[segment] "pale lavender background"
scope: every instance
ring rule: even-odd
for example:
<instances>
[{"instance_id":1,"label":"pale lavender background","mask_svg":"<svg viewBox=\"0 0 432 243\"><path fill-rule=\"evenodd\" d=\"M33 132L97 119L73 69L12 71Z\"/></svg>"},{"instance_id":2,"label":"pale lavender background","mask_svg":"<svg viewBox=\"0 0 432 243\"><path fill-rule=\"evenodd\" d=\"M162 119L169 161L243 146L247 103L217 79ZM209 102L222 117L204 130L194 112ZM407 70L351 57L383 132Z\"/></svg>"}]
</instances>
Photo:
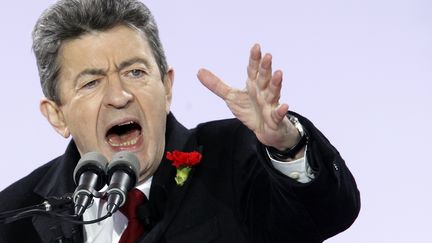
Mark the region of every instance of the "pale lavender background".
<instances>
[{"instance_id":1,"label":"pale lavender background","mask_svg":"<svg viewBox=\"0 0 432 243\"><path fill-rule=\"evenodd\" d=\"M430 158L432 131L431 99L432 80L432 0L392 0L332 1L313 0L305 1L250 1L221 0L217 1L154 1L146 1L157 19L169 62L176 71L173 111L184 124L191 127L202 121L231 117L224 103L201 86L195 75L199 67L208 67L233 86L242 87L245 79L245 67L250 46L256 42L261 43L264 50L273 53L275 66L285 71L282 101L288 101L292 108L312 119L338 148L356 177L362 196L362 210L358 219L350 229L326 242L431 242L432 199L431 180L432 162ZM67 142L55 133L38 111L38 102L41 96L34 58L32 54L30 33L37 16L53 1L2 1L0 8L0 64L2 88L0 98L2 109L0 123L1 140L0 189L27 174L40 165L63 152Z\"/></svg>"}]
</instances>

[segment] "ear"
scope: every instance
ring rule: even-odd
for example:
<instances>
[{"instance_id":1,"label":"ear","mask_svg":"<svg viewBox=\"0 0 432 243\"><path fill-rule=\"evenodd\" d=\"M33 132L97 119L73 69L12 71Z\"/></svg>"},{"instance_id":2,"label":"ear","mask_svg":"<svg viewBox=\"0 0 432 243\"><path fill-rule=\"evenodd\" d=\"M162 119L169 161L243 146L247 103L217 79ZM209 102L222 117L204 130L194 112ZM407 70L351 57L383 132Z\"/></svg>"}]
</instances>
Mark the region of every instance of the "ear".
<instances>
[{"instance_id":1,"label":"ear","mask_svg":"<svg viewBox=\"0 0 432 243\"><path fill-rule=\"evenodd\" d=\"M170 107L172 100L172 88L174 80L174 71L172 67L169 67L167 73L166 73L164 78L163 83L165 90L166 108L166 113L168 114L170 111Z\"/></svg>"},{"instance_id":2,"label":"ear","mask_svg":"<svg viewBox=\"0 0 432 243\"><path fill-rule=\"evenodd\" d=\"M70 132L68 128L62 111L58 105L53 101L46 98L43 98L40 103L40 110L41 112L56 131L58 133L64 137L64 138L68 138L70 136Z\"/></svg>"}]
</instances>

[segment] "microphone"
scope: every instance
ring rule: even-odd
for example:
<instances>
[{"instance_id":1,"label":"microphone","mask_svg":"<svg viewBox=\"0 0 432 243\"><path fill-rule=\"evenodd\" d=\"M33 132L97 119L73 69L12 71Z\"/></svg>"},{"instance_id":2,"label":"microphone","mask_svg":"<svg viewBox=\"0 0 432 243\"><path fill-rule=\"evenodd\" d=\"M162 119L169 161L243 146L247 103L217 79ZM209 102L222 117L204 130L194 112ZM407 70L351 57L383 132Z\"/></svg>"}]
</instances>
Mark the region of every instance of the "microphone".
<instances>
[{"instance_id":1,"label":"microphone","mask_svg":"<svg viewBox=\"0 0 432 243\"><path fill-rule=\"evenodd\" d=\"M101 154L97 152L90 152L83 155L79 161L75 169L73 174L74 182L78 185L73 195L74 207L76 215L81 216L87 208L92 202L93 194L95 191L99 191L106 183L106 167L108 163L107 159Z\"/></svg>"},{"instance_id":2,"label":"microphone","mask_svg":"<svg viewBox=\"0 0 432 243\"><path fill-rule=\"evenodd\" d=\"M122 151L115 154L112 160L108 165L108 170L107 174L108 176L109 186L107 192L108 197L107 202L107 211L112 214L116 211L125 203L128 191L132 189L136 184L139 174L140 170L140 166L138 158L133 153L126 151Z\"/></svg>"}]
</instances>

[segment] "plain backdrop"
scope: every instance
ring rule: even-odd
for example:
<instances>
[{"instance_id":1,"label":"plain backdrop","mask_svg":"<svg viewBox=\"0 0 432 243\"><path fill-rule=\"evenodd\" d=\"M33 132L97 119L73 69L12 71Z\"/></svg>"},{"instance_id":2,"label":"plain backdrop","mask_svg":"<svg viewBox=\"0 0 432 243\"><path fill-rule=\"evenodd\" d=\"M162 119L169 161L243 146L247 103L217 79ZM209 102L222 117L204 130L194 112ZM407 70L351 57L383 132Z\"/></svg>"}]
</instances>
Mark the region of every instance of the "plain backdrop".
<instances>
[{"instance_id":1,"label":"plain backdrop","mask_svg":"<svg viewBox=\"0 0 432 243\"><path fill-rule=\"evenodd\" d=\"M264 52L271 52L274 57L274 67L284 70L284 83L282 101L289 103L291 108L310 118L327 136L339 150L355 176L362 195L362 208L359 218L349 230L325 242L431 242L430 230L432 217L431 174L432 168L430 156L432 132L431 98L432 80L432 1L428 0L351 0L259 1L254 0L184 1L151 0L146 2L156 18L169 62L176 71L172 111L188 128L205 121L233 117L224 103L199 83L195 75L200 67L207 67L231 85L240 88L244 87L249 49L255 43L260 43ZM31 31L36 20L42 11L53 2L48 0L28 1L1 1L0 6L0 95L1 112L0 127L0 190L49 160L63 153L68 141L57 135L39 112L38 104L42 94L34 58L31 49Z\"/></svg>"}]
</instances>

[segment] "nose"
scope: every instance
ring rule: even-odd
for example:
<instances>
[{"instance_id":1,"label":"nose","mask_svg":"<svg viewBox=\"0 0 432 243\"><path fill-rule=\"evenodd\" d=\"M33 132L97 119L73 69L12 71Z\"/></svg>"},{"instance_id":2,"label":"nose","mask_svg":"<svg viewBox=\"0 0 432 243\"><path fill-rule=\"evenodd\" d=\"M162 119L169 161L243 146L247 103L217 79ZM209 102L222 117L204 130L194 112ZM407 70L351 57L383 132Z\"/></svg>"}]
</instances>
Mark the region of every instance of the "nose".
<instances>
[{"instance_id":1,"label":"nose","mask_svg":"<svg viewBox=\"0 0 432 243\"><path fill-rule=\"evenodd\" d=\"M104 98L104 104L109 107L113 107L119 109L126 107L133 99L133 95L132 94L129 90L125 89L124 85L120 79L116 78L109 81L105 91Z\"/></svg>"}]
</instances>

